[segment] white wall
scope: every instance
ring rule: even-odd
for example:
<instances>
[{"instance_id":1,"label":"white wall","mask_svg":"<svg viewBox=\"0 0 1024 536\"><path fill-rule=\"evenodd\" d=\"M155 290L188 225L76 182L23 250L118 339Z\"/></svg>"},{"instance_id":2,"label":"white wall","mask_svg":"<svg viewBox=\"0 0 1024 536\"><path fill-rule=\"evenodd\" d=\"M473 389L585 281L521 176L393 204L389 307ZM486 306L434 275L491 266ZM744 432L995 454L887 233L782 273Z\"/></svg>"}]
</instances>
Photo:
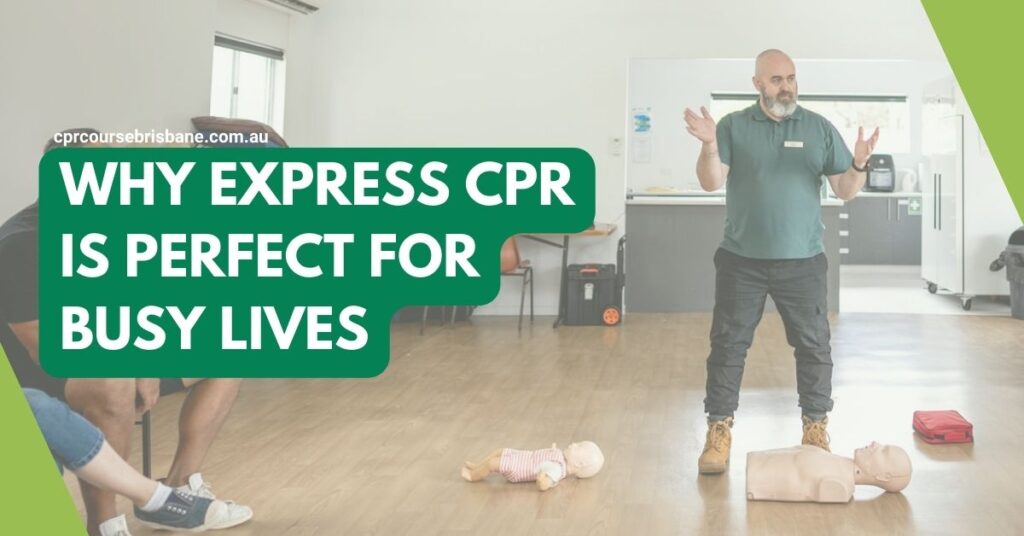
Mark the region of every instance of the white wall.
<instances>
[{"instance_id":1,"label":"white wall","mask_svg":"<svg viewBox=\"0 0 1024 536\"><path fill-rule=\"evenodd\" d=\"M286 51L286 62L289 45L289 14L273 7L249 0L216 0L215 23L216 31L266 45Z\"/></svg>"},{"instance_id":2,"label":"white wall","mask_svg":"<svg viewBox=\"0 0 1024 536\"><path fill-rule=\"evenodd\" d=\"M191 131L190 117L209 113L211 71L214 33L219 30L287 49L289 30L288 15L246 0L174 0L106 0L99 2L63 1L23 2L6 8L0 24L0 117L4 120L0 159L5 164L0 180L0 222L35 199L38 191L36 166L47 138L57 131L73 127L92 127L104 131L158 130Z\"/></svg>"},{"instance_id":3,"label":"white wall","mask_svg":"<svg viewBox=\"0 0 1024 536\"><path fill-rule=\"evenodd\" d=\"M321 10L310 16L292 16L246 0L106 0L102 2L58 1L17 3L0 18L0 116L5 120L0 156L6 167L0 182L0 219L36 198L36 167L42 144L55 130L88 125L103 130L157 129L190 130L189 117L208 113L213 34L218 30L286 49L287 72L286 132L292 145L387 146L579 146L590 152L598 166L597 220L623 224L626 160L607 153L608 138L625 136L629 58L694 58L751 57L766 47L779 47L800 58L858 58L942 60L942 54L918 0L864 0L858 3L823 3L810 0L793 0L781 8L764 1L680 2L665 0L476 1L326 0ZM524 242L522 250L538 268L538 312L554 312L559 255L556 249ZM616 239L579 239L572 260L613 261ZM485 312L513 312L518 306L518 288L508 288Z\"/></svg>"},{"instance_id":4,"label":"white wall","mask_svg":"<svg viewBox=\"0 0 1024 536\"><path fill-rule=\"evenodd\" d=\"M590 152L597 164L598 182L597 220L624 223L625 159L608 154L608 138L625 136L629 58L749 58L766 48L779 47L800 58L868 58L942 61L944 57L918 0L865 0L858 2L829 2L794 0L784 4L761 1L686 2L663 0L619 0L421 1L331 0L314 16L293 20L293 52L300 52L306 63L289 92L286 125L290 139L301 144L357 146L579 146ZM555 310L559 255L556 249L524 242L522 249L538 270L538 312L551 313ZM615 238L609 240L583 239L573 251L573 260L614 261ZM518 308L518 286L512 281L496 301L480 312L511 313Z\"/></svg>"},{"instance_id":5,"label":"white wall","mask_svg":"<svg viewBox=\"0 0 1024 536\"><path fill-rule=\"evenodd\" d=\"M214 4L203 0L168 2L125 0L94 2L64 0L52 2L23 2L7 7L0 21L0 63L3 73L0 85L0 116L5 124L0 159L5 164L0 185L0 218L4 219L35 199L38 191L36 166L47 138L59 130L72 127L92 127L104 130L167 128L183 131L190 128L188 120L197 111L208 110Z\"/></svg>"},{"instance_id":6,"label":"white wall","mask_svg":"<svg viewBox=\"0 0 1024 536\"><path fill-rule=\"evenodd\" d=\"M702 105L710 107L711 92L754 92L751 81L754 60L692 60L636 59L631 62L629 81L629 107L652 107L651 156L650 162L638 162L630 156L627 163L627 187L640 194L648 187L664 186L684 190L701 190L693 169L701 146L685 129L681 111L686 107L696 110ZM921 137L920 133L921 97L927 84L952 74L946 62L905 61L807 60L795 59L801 93L814 94L871 95L904 95L908 97L911 130L910 153L892 154L898 168L915 169L921 160ZM631 141L634 135L631 128L628 136ZM876 125L863 125L867 129Z\"/></svg>"}]
</instances>

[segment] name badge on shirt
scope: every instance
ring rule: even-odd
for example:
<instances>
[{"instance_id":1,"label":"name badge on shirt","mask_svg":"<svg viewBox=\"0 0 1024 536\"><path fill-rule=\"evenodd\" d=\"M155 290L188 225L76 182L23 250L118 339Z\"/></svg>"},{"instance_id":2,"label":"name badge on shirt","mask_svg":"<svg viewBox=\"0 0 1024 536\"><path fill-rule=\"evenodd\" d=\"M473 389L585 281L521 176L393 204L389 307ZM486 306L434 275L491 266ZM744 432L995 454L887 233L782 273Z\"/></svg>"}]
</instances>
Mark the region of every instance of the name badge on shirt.
<instances>
[{"instance_id":1,"label":"name badge on shirt","mask_svg":"<svg viewBox=\"0 0 1024 536\"><path fill-rule=\"evenodd\" d=\"M784 147L787 148L803 148L804 144L802 141L784 141Z\"/></svg>"}]
</instances>

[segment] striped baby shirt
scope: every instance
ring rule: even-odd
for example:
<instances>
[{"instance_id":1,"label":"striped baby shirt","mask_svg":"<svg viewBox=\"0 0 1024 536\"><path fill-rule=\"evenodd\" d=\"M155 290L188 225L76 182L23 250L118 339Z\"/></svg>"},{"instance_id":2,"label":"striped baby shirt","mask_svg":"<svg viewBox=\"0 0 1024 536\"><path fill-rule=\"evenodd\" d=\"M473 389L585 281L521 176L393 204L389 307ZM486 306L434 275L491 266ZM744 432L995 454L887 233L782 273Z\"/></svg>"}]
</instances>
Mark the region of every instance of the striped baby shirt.
<instances>
[{"instance_id":1,"label":"striped baby shirt","mask_svg":"<svg viewBox=\"0 0 1024 536\"><path fill-rule=\"evenodd\" d=\"M555 462L561 469L561 474L558 480L566 477L566 460L560 448L550 448L533 451L520 450L505 448L501 453L499 471L509 482L522 482L535 481L539 473L539 468L543 462Z\"/></svg>"}]
</instances>

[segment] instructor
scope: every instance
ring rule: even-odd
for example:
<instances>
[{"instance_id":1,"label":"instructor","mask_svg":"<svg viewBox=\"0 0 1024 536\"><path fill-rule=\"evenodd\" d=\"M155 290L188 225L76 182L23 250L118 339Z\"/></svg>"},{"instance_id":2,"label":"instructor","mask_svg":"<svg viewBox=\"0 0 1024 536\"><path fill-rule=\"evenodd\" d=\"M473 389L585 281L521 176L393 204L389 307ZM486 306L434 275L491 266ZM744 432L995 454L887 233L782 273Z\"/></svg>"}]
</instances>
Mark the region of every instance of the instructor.
<instances>
[{"instance_id":1,"label":"instructor","mask_svg":"<svg viewBox=\"0 0 1024 536\"><path fill-rule=\"evenodd\" d=\"M827 307L826 260L822 241L821 200L822 176L826 176L834 193L842 200L852 200L865 184L867 164L878 138L878 129L866 140L861 127L852 156L835 127L823 117L797 104L798 88L793 60L780 50L769 49L757 56L753 83L761 97L748 108L724 116L718 125L703 106L700 115L688 109L684 112L688 132L703 143L695 169L703 190L712 191L726 185L727 216L723 241L715 254L716 290L707 373L705 408L709 418L706 443L698 464L701 474L724 473L729 460L731 433L747 351L763 312L767 296L771 296L782 318L789 344L795 348L798 392L803 424L803 443L829 450L826 415L832 408L832 365Z\"/></svg>"}]
</instances>

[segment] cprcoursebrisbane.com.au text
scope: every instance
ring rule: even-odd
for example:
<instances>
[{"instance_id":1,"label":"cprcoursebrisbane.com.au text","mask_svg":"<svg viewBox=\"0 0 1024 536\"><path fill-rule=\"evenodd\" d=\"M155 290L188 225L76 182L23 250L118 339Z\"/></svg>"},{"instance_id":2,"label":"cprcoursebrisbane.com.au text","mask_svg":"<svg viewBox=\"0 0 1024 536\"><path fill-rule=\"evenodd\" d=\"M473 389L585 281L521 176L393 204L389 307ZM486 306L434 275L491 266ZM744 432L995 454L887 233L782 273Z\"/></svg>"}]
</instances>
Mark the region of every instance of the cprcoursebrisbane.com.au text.
<instances>
[{"instance_id":1,"label":"cprcoursebrisbane.com.au text","mask_svg":"<svg viewBox=\"0 0 1024 536\"><path fill-rule=\"evenodd\" d=\"M156 145L165 144L183 145L222 144L267 144L270 136L265 132L242 133L238 132L174 132L167 129L161 130L151 129L147 131L135 129L131 131L113 132L58 132L53 137L54 142L62 146L95 144L106 145L139 144L147 145L152 144Z\"/></svg>"}]
</instances>

